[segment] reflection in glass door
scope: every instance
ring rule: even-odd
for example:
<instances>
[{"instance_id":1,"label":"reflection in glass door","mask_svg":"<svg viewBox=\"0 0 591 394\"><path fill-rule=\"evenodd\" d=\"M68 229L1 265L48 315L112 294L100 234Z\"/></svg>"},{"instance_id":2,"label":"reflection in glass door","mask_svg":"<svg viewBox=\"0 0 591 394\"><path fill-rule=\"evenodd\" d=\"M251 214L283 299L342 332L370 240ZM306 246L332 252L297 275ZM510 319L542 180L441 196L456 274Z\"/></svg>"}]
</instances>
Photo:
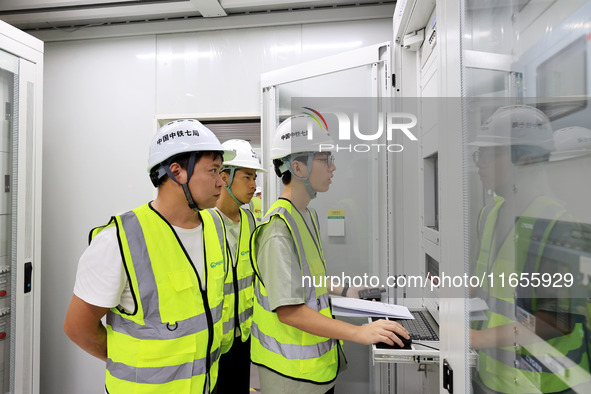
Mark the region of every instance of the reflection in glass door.
<instances>
[{"instance_id":1,"label":"reflection in glass door","mask_svg":"<svg viewBox=\"0 0 591 394\"><path fill-rule=\"evenodd\" d=\"M591 167L591 129L587 90L590 70L588 59L591 2L492 2L466 1L465 28L463 32L464 88L469 97L464 107L466 139L472 154L468 169L466 203L469 208L470 274L483 275L481 287L471 289L472 295L486 300L487 306L483 313L470 315L471 346L478 354L478 367L471 369L471 388L474 393L552 393L565 392L588 393L591 389L591 329L591 264L591 223L589 212L590 183L586 181Z\"/></svg>"}]
</instances>

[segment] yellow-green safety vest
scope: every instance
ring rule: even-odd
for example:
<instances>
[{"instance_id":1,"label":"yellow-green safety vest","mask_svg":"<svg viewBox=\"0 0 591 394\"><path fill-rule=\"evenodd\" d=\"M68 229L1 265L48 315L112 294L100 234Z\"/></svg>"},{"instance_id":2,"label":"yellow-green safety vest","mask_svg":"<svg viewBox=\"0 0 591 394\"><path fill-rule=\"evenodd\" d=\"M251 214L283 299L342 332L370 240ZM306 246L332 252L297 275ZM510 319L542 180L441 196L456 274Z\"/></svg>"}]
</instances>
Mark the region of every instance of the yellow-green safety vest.
<instances>
[{"instance_id":1,"label":"yellow-green safety vest","mask_svg":"<svg viewBox=\"0 0 591 394\"><path fill-rule=\"evenodd\" d=\"M485 281L479 290L479 295L487 301L489 308L486 312L487 318L478 329L484 329L515 323L515 289L508 285L508 277L509 273L538 272L543 250L530 250L530 242L535 228L544 245L557 219L566 212L564 208L550 198L545 196L536 198L517 220L493 259L496 237L496 224L499 212L504 202L503 197L495 196L495 206L485 215L485 208L481 212L478 224L482 228L481 245L475 273L478 277L484 276ZM556 393L587 382L589 368L586 348L584 344L584 322L576 322L571 333L524 347L520 346L489 348L479 350L478 369L479 377L488 388L500 393ZM560 352L561 357L552 357L547 354L548 344ZM550 223L542 228L536 225L537 218L551 218ZM525 267L529 254L534 256L533 266ZM499 286L499 274L505 274L505 287ZM493 273L493 286L489 286L488 276Z\"/></svg>"},{"instance_id":2,"label":"yellow-green safety vest","mask_svg":"<svg viewBox=\"0 0 591 394\"><path fill-rule=\"evenodd\" d=\"M313 278L314 281L303 281L304 289L302 303L329 318L333 319L328 292L326 286L314 287L313 283L322 284L326 274L325 262L320 241L318 221L315 211L311 210L313 229L308 228L301 214L290 201L282 198L273 204L261 224L254 232L251 239L251 255L256 274L255 279L255 296L253 320L251 331L251 359L253 363L260 365L290 378L318 383L329 383L336 378L339 368L338 347L342 345L337 340L313 335L281 322L276 313L270 309L267 290L260 277L256 259L255 241L259 231L273 220L283 220L291 233L298 255L302 277ZM315 231L316 241L310 232ZM275 262L264 262L269 265ZM265 278L270 281L275 278Z\"/></svg>"},{"instance_id":3,"label":"yellow-green safety vest","mask_svg":"<svg viewBox=\"0 0 591 394\"><path fill-rule=\"evenodd\" d=\"M226 265L228 259L225 241L225 230L221 219L202 214L204 255L203 261L193 262L186 252L172 226L148 203L122 215L113 217L108 224L91 231L90 238L94 237L103 229L110 226L116 226L123 263L135 305L134 311L130 313L118 308L111 308L107 314L107 357L106 388L109 393L205 393L215 387L217 380L222 330L223 289ZM195 264L204 264L203 275L206 288L202 290Z\"/></svg>"},{"instance_id":4,"label":"yellow-green safety vest","mask_svg":"<svg viewBox=\"0 0 591 394\"><path fill-rule=\"evenodd\" d=\"M261 200L259 197L253 196L250 201L249 204L250 210L253 214L258 224L261 222L262 214L262 207Z\"/></svg>"},{"instance_id":5,"label":"yellow-green safety vest","mask_svg":"<svg viewBox=\"0 0 591 394\"><path fill-rule=\"evenodd\" d=\"M222 354L226 353L232 347L234 339L236 335L236 329L240 330L241 341L246 342L250 335L250 331L252 320L254 297L253 282L254 274L250 259L250 237L256 226L253 215L247 210L240 208L240 230L232 264L229 268L224 287L223 326L224 335L222 343ZM212 210L212 214L220 215L217 211Z\"/></svg>"}]
</instances>

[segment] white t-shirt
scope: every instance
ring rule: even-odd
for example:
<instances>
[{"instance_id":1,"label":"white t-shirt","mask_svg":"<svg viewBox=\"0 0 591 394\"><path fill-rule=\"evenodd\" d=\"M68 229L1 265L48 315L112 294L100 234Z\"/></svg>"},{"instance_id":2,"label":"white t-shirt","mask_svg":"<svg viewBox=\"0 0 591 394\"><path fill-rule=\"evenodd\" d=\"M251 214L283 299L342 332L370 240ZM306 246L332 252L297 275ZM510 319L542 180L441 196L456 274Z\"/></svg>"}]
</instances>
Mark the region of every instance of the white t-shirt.
<instances>
[{"instance_id":1,"label":"white t-shirt","mask_svg":"<svg viewBox=\"0 0 591 394\"><path fill-rule=\"evenodd\" d=\"M227 216L221 211L216 207L215 210L220 213L222 219L226 230L226 237L228 245L230 251L233 264L234 266L236 263L235 257L238 244L238 239L240 235L240 229L241 225L240 221L235 222Z\"/></svg>"},{"instance_id":2,"label":"white t-shirt","mask_svg":"<svg viewBox=\"0 0 591 394\"><path fill-rule=\"evenodd\" d=\"M128 280L125 271L119 247L116 227L112 226L103 230L94 238L89 246L82 255L79 261L74 289L74 294L84 301L92 305L109 308L120 306L126 311L132 313L135 308ZM188 229L172 226L177 234L196 268L201 279L203 271L203 240L202 235L204 226L200 225L192 229Z\"/></svg>"}]
</instances>

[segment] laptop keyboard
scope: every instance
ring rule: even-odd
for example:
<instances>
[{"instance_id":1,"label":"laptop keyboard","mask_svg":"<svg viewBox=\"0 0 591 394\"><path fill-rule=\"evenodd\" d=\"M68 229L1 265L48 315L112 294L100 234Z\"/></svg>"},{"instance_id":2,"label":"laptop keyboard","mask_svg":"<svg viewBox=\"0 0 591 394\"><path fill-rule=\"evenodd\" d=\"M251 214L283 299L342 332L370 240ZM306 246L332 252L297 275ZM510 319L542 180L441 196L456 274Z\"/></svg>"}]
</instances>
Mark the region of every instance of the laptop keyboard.
<instances>
[{"instance_id":1,"label":"laptop keyboard","mask_svg":"<svg viewBox=\"0 0 591 394\"><path fill-rule=\"evenodd\" d=\"M431 326L428 322L422 311L411 311L411 313L415 318L414 320L410 319L396 319L396 321L406 328L409 333L412 340L415 341L440 341L437 335Z\"/></svg>"},{"instance_id":2,"label":"laptop keyboard","mask_svg":"<svg viewBox=\"0 0 591 394\"><path fill-rule=\"evenodd\" d=\"M409 333L412 341L439 341L438 336L433 329L422 311L411 311L411 313L415 319L389 319L395 321L401 324ZM375 321L381 318L372 318Z\"/></svg>"}]
</instances>

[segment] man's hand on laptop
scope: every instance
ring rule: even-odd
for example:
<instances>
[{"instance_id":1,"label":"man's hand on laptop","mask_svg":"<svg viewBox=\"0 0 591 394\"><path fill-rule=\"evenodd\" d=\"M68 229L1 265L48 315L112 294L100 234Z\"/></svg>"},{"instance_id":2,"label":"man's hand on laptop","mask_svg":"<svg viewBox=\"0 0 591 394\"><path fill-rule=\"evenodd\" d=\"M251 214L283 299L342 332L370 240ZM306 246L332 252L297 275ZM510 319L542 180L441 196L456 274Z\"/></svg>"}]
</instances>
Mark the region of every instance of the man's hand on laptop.
<instances>
[{"instance_id":1,"label":"man's hand on laptop","mask_svg":"<svg viewBox=\"0 0 591 394\"><path fill-rule=\"evenodd\" d=\"M369 345L380 342L383 342L389 345L393 345L395 343L402 347L404 346L403 341L397 336L401 336L407 339L410 338L408 331L403 326L396 322L381 319L365 325L356 327L358 331L356 337L358 338L357 342L365 345Z\"/></svg>"}]
</instances>

